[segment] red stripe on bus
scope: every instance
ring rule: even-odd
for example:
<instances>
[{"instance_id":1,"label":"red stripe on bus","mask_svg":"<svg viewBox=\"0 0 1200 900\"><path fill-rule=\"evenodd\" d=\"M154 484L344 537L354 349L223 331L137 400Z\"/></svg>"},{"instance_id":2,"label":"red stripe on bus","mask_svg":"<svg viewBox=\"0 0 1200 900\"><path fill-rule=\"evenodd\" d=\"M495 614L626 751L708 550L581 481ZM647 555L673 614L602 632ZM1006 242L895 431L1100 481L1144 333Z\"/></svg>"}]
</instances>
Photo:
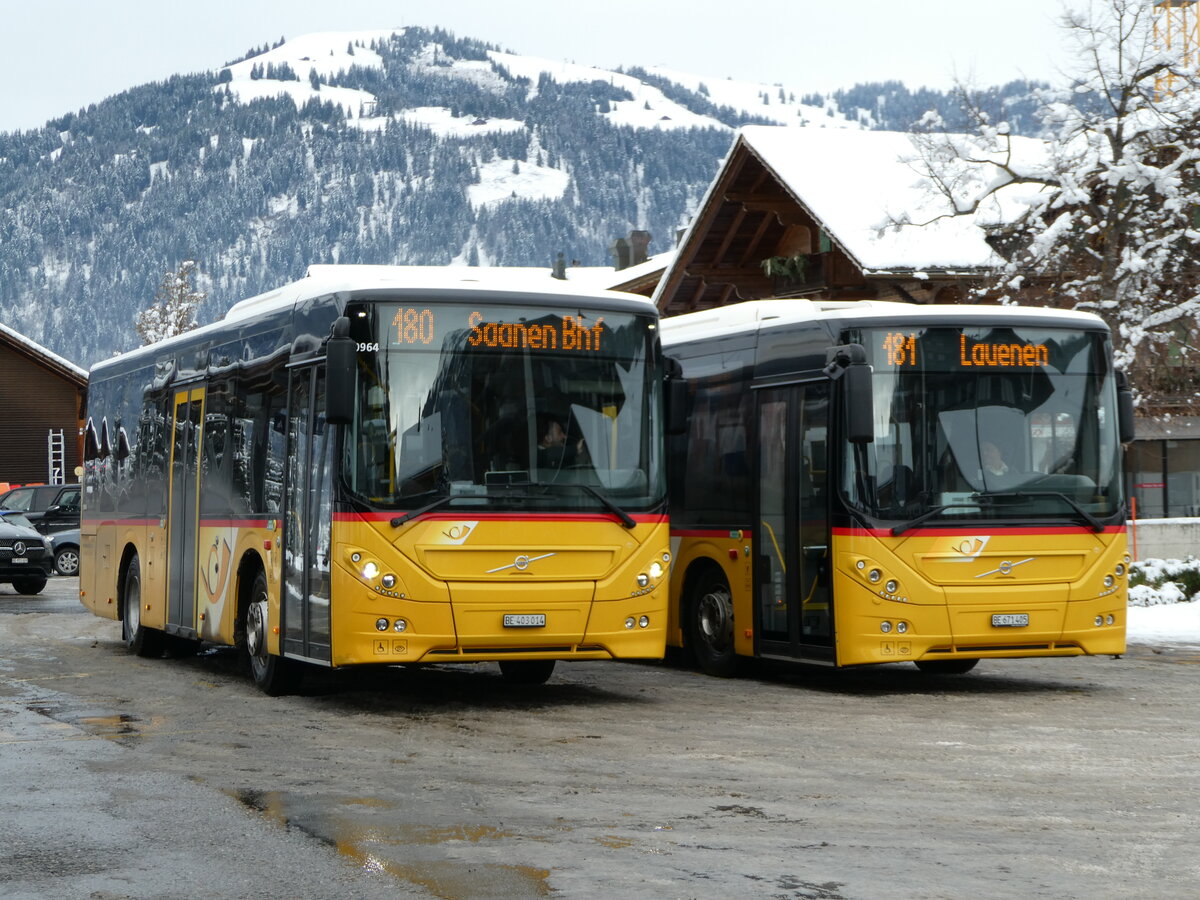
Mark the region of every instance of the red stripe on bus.
<instances>
[{"instance_id":1,"label":"red stripe on bus","mask_svg":"<svg viewBox=\"0 0 1200 900\"><path fill-rule=\"evenodd\" d=\"M411 520L461 521L467 519L486 521L567 522L598 521L612 521L618 519L614 514L606 513L489 513L464 510L456 513L442 511L426 513ZM405 510L385 513L380 512L364 513L334 513L334 522L387 522L396 517L405 515ZM644 524L657 524L668 521L665 514L643 514L633 513L629 516L636 522Z\"/></svg>"},{"instance_id":2,"label":"red stripe on bus","mask_svg":"<svg viewBox=\"0 0 1200 900\"><path fill-rule=\"evenodd\" d=\"M925 537L959 536L970 533L985 532L994 536L1021 535L1050 535L1077 534L1081 531L1091 531L1090 526L1047 526L1043 527L1029 526L1007 527L992 525L983 526L965 526L957 528L915 528L904 532L900 535L894 535L891 529L874 529L837 527L831 530L833 534L839 536L865 536L881 538L918 536ZM1126 533L1126 526L1105 526L1101 533L1110 534Z\"/></svg>"},{"instance_id":3,"label":"red stripe on bus","mask_svg":"<svg viewBox=\"0 0 1200 900\"><path fill-rule=\"evenodd\" d=\"M162 519L158 518L138 519L82 519L82 524L95 527L106 526L158 527ZM268 519L228 519L204 518L199 520L199 526L204 527L230 527L263 528L267 526Z\"/></svg>"}]
</instances>

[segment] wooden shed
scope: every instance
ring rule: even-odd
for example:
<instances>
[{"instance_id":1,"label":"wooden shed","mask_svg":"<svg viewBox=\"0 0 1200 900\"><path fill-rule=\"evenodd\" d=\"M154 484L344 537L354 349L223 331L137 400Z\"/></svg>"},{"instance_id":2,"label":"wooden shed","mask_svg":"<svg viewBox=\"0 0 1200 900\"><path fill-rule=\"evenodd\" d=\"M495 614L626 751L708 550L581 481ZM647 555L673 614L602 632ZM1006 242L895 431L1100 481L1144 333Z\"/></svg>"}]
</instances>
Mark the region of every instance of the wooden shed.
<instances>
[{"instance_id":1,"label":"wooden shed","mask_svg":"<svg viewBox=\"0 0 1200 900\"><path fill-rule=\"evenodd\" d=\"M77 481L74 472L82 460L82 420L88 376L87 371L57 355L10 328L0 324L0 484L21 484Z\"/></svg>"}]
</instances>

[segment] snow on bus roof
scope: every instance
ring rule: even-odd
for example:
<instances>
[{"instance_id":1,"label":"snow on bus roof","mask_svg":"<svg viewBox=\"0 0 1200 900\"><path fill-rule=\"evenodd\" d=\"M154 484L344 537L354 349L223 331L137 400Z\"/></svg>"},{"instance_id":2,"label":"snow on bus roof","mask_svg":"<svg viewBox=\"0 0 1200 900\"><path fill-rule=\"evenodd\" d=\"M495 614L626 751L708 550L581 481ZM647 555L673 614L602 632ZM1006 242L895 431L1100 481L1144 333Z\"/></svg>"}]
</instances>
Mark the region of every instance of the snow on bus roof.
<instances>
[{"instance_id":1,"label":"snow on bus roof","mask_svg":"<svg viewBox=\"0 0 1200 900\"><path fill-rule=\"evenodd\" d=\"M308 266L306 277L235 303L220 320L160 342L156 347L162 347L217 331L230 324L257 315L290 308L306 299L342 292L380 290L431 290L470 292L497 292L528 295L559 295L582 298L602 298L624 302L644 313L657 315L657 309L649 298L639 295L602 289L589 285L554 278L547 267L398 266L355 264L316 264ZM123 358L127 353L94 364L93 371Z\"/></svg>"},{"instance_id":2,"label":"snow on bus roof","mask_svg":"<svg viewBox=\"0 0 1200 900\"><path fill-rule=\"evenodd\" d=\"M1018 315L1023 321L1044 320L1046 325L1104 326L1103 320L1091 313L1028 306L1006 305L911 304L892 301L865 300L851 301L818 301L790 298L745 301L713 309L664 318L660 323L662 341L666 344L753 332L761 328L817 320L834 312L839 319L883 318L899 322L910 319L953 318L965 324Z\"/></svg>"}]
</instances>

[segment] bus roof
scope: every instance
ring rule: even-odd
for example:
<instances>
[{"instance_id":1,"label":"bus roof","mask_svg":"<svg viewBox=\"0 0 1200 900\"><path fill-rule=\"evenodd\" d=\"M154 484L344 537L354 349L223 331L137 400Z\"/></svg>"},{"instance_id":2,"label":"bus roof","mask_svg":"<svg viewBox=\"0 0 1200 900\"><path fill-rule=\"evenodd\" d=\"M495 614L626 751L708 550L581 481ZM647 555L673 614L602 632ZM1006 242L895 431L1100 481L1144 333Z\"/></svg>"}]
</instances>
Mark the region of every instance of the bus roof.
<instances>
[{"instance_id":1,"label":"bus roof","mask_svg":"<svg viewBox=\"0 0 1200 900\"><path fill-rule=\"evenodd\" d=\"M960 323L966 324L1019 319L1022 323L1107 330L1107 326L1100 317L1090 313L1039 307L1008 305L912 304L890 301L865 300L851 301L827 301L790 298L742 301L727 306L661 319L660 327L664 344L754 332L762 328L809 322L876 320L883 322Z\"/></svg>"},{"instance_id":2,"label":"bus roof","mask_svg":"<svg viewBox=\"0 0 1200 900\"><path fill-rule=\"evenodd\" d=\"M220 332L224 327L256 317L286 310L305 300L340 293L396 290L413 291L438 291L455 294L510 294L527 296L563 296L599 299L628 306L631 311L658 316L657 309L649 298L639 295L602 289L552 277L545 267L399 266L349 264L339 265L309 265L306 277L236 303L226 313L222 319L152 345L156 350ZM146 349L142 347L94 364L95 371Z\"/></svg>"}]
</instances>

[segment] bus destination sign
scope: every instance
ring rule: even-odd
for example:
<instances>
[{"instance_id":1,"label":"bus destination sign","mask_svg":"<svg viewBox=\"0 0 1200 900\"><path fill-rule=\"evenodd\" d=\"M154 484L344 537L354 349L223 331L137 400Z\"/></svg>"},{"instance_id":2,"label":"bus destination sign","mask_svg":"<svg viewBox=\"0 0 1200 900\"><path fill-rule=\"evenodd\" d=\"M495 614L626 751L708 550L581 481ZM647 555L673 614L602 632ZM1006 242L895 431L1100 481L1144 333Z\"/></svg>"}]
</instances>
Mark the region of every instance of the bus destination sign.
<instances>
[{"instance_id":1,"label":"bus destination sign","mask_svg":"<svg viewBox=\"0 0 1200 900\"><path fill-rule=\"evenodd\" d=\"M566 315L560 317L548 316L537 322L509 322L488 320L480 311L472 311L467 318L468 333L467 342L472 347L503 349L525 349L539 351L598 352L605 329L603 317L597 317L592 325L586 325L581 317ZM394 345L430 345L439 331L436 314L432 308L400 307L396 312L392 322Z\"/></svg>"},{"instance_id":2,"label":"bus destination sign","mask_svg":"<svg viewBox=\"0 0 1200 900\"><path fill-rule=\"evenodd\" d=\"M993 368L1040 368L1048 365L1049 353L1045 343L994 343L974 340L960 333L956 364L962 368L982 367ZM883 337L881 346L888 365L902 368L919 366L917 333L887 332Z\"/></svg>"}]
</instances>

